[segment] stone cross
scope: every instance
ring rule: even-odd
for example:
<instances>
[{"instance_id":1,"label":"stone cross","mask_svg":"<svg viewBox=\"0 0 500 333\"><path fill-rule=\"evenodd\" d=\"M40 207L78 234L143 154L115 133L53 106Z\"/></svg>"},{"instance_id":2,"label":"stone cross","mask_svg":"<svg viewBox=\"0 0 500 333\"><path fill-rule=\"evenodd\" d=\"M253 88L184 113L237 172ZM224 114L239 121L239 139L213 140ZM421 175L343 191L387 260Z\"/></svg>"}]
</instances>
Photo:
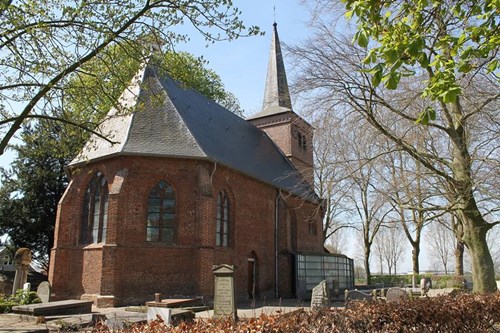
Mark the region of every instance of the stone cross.
<instances>
[{"instance_id":1,"label":"stone cross","mask_svg":"<svg viewBox=\"0 0 500 333\"><path fill-rule=\"evenodd\" d=\"M28 274L28 270L30 266L32 258L31 251L27 248L19 248L16 252L14 256L13 262L16 270L15 275L12 293L13 296L18 289L22 289L24 285L27 281Z\"/></svg>"}]
</instances>

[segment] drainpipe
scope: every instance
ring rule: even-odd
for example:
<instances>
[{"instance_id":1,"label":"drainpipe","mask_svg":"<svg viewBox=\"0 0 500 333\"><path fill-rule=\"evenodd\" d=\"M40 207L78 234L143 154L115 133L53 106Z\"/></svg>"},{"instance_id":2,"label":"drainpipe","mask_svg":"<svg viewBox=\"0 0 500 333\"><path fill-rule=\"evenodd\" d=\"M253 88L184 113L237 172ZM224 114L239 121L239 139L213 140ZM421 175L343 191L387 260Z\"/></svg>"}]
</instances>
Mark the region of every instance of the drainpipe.
<instances>
[{"instance_id":1,"label":"drainpipe","mask_svg":"<svg viewBox=\"0 0 500 333\"><path fill-rule=\"evenodd\" d=\"M275 201L275 228L274 232L275 240L274 238L275 248L275 298L278 299L279 297L279 277L278 270L279 272L278 257L278 232L279 210L279 200L281 196L281 189L279 189Z\"/></svg>"},{"instance_id":2,"label":"drainpipe","mask_svg":"<svg viewBox=\"0 0 500 333\"><path fill-rule=\"evenodd\" d=\"M214 161L214 167L213 171L210 176L210 183L213 187L213 175L215 174L217 167L217 163L218 162Z\"/></svg>"}]
</instances>

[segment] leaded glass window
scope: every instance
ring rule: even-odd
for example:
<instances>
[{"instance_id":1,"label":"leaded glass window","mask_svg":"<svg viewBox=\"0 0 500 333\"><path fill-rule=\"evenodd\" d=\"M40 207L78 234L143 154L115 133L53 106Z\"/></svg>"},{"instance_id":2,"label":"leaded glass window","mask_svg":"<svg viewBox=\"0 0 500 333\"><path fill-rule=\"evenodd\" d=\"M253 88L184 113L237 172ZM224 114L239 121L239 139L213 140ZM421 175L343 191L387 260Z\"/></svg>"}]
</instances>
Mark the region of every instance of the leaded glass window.
<instances>
[{"instance_id":1,"label":"leaded glass window","mask_svg":"<svg viewBox=\"0 0 500 333\"><path fill-rule=\"evenodd\" d=\"M147 231L147 236L146 238L148 242L161 242L169 244L174 243L175 233L175 193L172 187L166 182L162 180L150 191L148 202Z\"/></svg>"},{"instance_id":2,"label":"leaded glass window","mask_svg":"<svg viewBox=\"0 0 500 333\"><path fill-rule=\"evenodd\" d=\"M221 191L218 195L217 200L217 206L216 229L216 246L220 246L225 247L229 246L230 242L229 235L229 227L230 222L229 213L230 207L228 197L225 191Z\"/></svg>"},{"instance_id":3,"label":"leaded glass window","mask_svg":"<svg viewBox=\"0 0 500 333\"><path fill-rule=\"evenodd\" d=\"M82 220L80 234L80 243L85 244L105 242L106 236L108 209L108 185L104 176L101 172L97 172L90 181L85 194L83 205Z\"/></svg>"}]
</instances>

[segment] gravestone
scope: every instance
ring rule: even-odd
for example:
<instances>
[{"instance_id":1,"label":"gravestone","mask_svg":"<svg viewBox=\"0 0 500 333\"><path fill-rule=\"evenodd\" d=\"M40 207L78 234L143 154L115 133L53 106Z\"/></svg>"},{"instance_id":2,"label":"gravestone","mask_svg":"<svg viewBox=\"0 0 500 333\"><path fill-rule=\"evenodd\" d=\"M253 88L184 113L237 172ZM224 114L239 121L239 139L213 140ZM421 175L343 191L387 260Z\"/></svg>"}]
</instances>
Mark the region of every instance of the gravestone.
<instances>
[{"instance_id":1,"label":"gravestone","mask_svg":"<svg viewBox=\"0 0 500 333\"><path fill-rule=\"evenodd\" d=\"M48 281L45 281L41 282L37 289L37 294L40 299L43 302L41 303L46 303L50 302L51 287L49 282Z\"/></svg>"},{"instance_id":2,"label":"gravestone","mask_svg":"<svg viewBox=\"0 0 500 333\"><path fill-rule=\"evenodd\" d=\"M227 317L231 316L235 321L237 318L237 312L235 302L235 296L233 276L234 274L234 266L225 264L213 266L212 273L213 271L215 281L214 288L214 309L213 316L214 318Z\"/></svg>"},{"instance_id":3,"label":"gravestone","mask_svg":"<svg viewBox=\"0 0 500 333\"><path fill-rule=\"evenodd\" d=\"M12 295L14 295L18 289L22 289L27 281L28 274L28 270L30 266L32 257L31 252L28 248L19 248L16 252L14 256L13 262L16 270L15 275L12 292Z\"/></svg>"},{"instance_id":4,"label":"gravestone","mask_svg":"<svg viewBox=\"0 0 500 333\"><path fill-rule=\"evenodd\" d=\"M365 293L357 290L353 290L349 291L346 290L345 295L345 305L347 308L350 302L355 301L369 301L377 298L375 297L371 294Z\"/></svg>"},{"instance_id":5,"label":"gravestone","mask_svg":"<svg viewBox=\"0 0 500 333\"><path fill-rule=\"evenodd\" d=\"M315 309L319 309L323 308L330 307L330 302L329 291L328 286L326 280L321 281L316 287L313 288L311 298L311 304L310 308L313 310Z\"/></svg>"},{"instance_id":6,"label":"gravestone","mask_svg":"<svg viewBox=\"0 0 500 333\"><path fill-rule=\"evenodd\" d=\"M408 299L409 297L408 293L403 289L402 288L394 287L393 288L389 288L386 294L386 300L389 301L395 301L404 299Z\"/></svg>"}]
</instances>

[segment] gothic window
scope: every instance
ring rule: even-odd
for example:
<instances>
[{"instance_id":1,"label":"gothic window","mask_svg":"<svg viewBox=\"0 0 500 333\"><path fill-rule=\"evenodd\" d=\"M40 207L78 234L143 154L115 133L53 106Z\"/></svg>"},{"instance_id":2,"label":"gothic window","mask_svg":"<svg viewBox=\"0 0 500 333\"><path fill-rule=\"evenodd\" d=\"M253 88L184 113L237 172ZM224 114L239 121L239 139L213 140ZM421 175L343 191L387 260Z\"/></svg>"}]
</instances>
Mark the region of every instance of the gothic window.
<instances>
[{"instance_id":1,"label":"gothic window","mask_svg":"<svg viewBox=\"0 0 500 333\"><path fill-rule=\"evenodd\" d=\"M217 206L216 229L216 246L228 247L230 242L229 241L229 226L230 220L229 216L230 208L228 197L225 191L221 191L218 195L217 200Z\"/></svg>"},{"instance_id":2,"label":"gothic window","mask_svg":"<svg viewBox=\"0 0 500 333\"><path fill-rule=\"evenodd\" d=\"M98 243L105 242L106 238L106 234L108 214L108 185L104 176L101 172L97 172L92 178L85 193L83 208L80 242L83 244Z\"/></svg>"},{"instance_id":3,"label":"gothic window","mask_svg":"<svg viewBox=\"0 0 500 333\"><path fill-rule=\"evenodd\" d=\"M162 242L168 244L174 244L175 228L175 193L171 185L162 180L150 191L148 202L147 231L147 235L146 240L149 242Z\"/></svg>"}]
</instances>

